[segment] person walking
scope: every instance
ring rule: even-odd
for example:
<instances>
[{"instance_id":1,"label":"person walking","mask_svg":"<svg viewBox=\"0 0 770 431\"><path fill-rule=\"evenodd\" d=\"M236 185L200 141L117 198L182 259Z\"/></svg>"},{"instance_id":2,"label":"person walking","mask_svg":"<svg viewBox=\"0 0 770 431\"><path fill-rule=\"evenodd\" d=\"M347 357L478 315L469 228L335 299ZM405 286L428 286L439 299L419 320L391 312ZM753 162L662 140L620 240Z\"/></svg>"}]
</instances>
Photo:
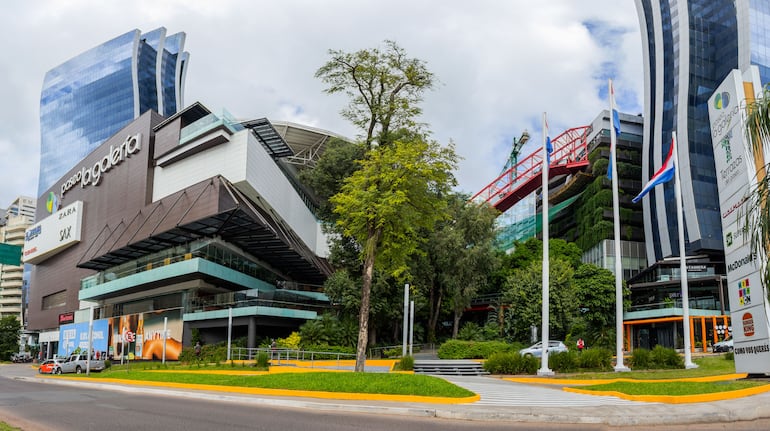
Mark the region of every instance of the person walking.
<instances>
[{"instance_id":1,"label":"person walking","mask_svg":"<svg viewBox=\"0 0 770 431\"><path fill-rule=\"evenodd\" d=\"M196 357L199 358L201 354L202 347L201 346L200 341L197 341L194 347L194 352Z\"/></svg>"},{"instance_id":2,"label":"person walking","mask_svg":"<svg viewBox=\"0 0 770 431\"><path fill-rule=\"evenodd\" d=\"M583 350L585 346L582 338L579 338L577 341L577 347L578 351L582 353Z\"/></svg>"}]
</instances>

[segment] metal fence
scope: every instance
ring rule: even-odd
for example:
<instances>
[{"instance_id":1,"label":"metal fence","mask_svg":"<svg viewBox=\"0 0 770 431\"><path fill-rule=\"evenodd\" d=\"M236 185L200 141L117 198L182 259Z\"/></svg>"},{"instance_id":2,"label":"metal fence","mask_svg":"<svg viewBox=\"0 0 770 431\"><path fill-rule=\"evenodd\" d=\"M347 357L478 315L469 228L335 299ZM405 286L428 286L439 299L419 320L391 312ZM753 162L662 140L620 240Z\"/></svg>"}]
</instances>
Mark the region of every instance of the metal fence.
<instances>
[{"instance_id":1,"label":"metal fence","mask_svg":"<svg viewBox=\"0 0 770 431\"><path fill-rule=\"evenodd\" d=\"M288 365L289 361L309 361L313 369L315 361L324 361L335 360L340 367L340 360L348 360L356 358L356 354L352 353L329 352L279 348L247 348L235 347L231 349L231 360L256 360L260 353L266 354L270 359L272 365L282 365L282 360L284 365Z\"/></svg>"}]
</instances>

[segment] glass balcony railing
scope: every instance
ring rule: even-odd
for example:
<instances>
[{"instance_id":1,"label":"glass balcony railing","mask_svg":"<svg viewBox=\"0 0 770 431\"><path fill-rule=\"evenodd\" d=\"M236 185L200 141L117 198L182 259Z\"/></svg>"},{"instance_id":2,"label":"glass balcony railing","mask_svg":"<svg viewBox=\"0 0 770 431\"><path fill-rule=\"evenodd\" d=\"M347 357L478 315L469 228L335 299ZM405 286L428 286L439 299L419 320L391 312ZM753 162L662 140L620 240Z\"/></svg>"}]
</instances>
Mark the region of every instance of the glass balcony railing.
<instances>
[{"instance_id":1,"label":"glass balcony railing","mask_svg":"<svg viewBox=\"0 0 770 431\"><path fill-rule=\"evenodd\" d=\"M223 126L227 128L232 133L239 131L244 129L242 125L237 122L231 114L223 110L221 116L218 116L212 113L202 118L183 128L180 133L180 140L179 144L182 145L218 127Z\"/></svg>"}]
</instances>

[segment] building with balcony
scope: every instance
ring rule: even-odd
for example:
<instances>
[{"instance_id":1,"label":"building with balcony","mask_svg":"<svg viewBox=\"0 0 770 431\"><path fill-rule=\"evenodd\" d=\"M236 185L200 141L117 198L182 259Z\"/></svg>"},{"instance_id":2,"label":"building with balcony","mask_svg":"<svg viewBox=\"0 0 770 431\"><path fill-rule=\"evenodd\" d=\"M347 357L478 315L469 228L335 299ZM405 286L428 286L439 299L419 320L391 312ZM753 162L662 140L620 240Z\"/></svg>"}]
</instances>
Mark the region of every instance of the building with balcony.
<instances>
[{"instance_id":1,"label":"building with balcony","mask_svg":"<svg viewBox=\"0 0 770 431\"><path fill-rule=\"evenodd\" d=\"M184 51L185 33L167 35L165 28L161 27L145 34L137 28L89 50L48 71L45 76L40 101L41 151L38 195L52 186L64 173L130 122L150 109L169 117L183 106L184 80L189 54Z\"/></svg>"},{"instance_id":2,"label":"building with balcony","mask_svg":"<svg viewBox=\"0 0 770 431\"><path fill-rule=\"evenodd\" d=\"M25 307L28 291L24 265L0 264L0 318L13 315L17 317L22 324L25 322ZM17 246L23 246L25 239L25 230L32 225L34 218L35 202L32 198L23 196L15 199L9 206L4 219L5 223L0 226L0 242Z\"/></svg>"},{"instance_id":3,"label":"building with balcony","mask_svg":"<svg viewBox=\"0 0 770 431\"><path fill-rule=\"evenodd\" d=\"M233 338L245 338L248 348L267 338L287 335L309 319L319 317L330 305L321 288L330 271L326 238L314 213L313 197L305 194L292 163L307 146L325 142L330 133L294 125L280 128L283 134L265 118L238 122L226 113L215 114L198 102L168 118L149 110L115 134L84 159L78 162L38 198L40 222L28 229L23 259L33 264L29 327L40 331L40 342L46 357L78 347L62 328L74 328L88 320L90 312L109 335L97 349L114 358L159 358L158 341L167 337L172 360L182 346L190 346L194 331L206 344L226 340L229 316L233 322ZM59 210L49 216L42 208L50 192L60 197Z\"/></svg>"}]
</instances>

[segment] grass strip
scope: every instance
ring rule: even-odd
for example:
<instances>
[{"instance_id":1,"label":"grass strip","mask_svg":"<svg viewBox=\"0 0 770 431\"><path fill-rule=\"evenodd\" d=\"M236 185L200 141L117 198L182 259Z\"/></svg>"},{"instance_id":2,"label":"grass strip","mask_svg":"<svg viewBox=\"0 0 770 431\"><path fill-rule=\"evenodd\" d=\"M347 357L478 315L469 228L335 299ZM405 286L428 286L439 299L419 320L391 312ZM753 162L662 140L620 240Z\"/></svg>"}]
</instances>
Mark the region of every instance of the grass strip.
<instances>
[{"instance_id":1,"label":"grass strip","mask_svg":"<svg viewBox=\"0 0 770 431\"><path fill-rule=\"evenodd\" d=\"M617 392L629 395L651 395L684 396L733 391L768 385L765 382L741 381L730 381L726 382L617 382L606 384L583 386L580 389L587 391L606 392Z\"/></svg>"},{"instance_id":2,"label":"grass strip","mask_svg":"<svg viewBox=\"0 0 770 431\"><path fill-rule=\"evenodd\" d=\"M723 354L718 356L706 356L693 360L699 367L694 369L677 369L633 370L629 372L618 373L613 371L609 372L592 372L569 374L559 374L554 378L596 380L611 379L620 377L630 379L658 380L702 377L730 374L735 373L735 362L732 360L727 360Z\"/></svg>"},{"instance_id":3,"label":"grass strip","mask_svg":"<svg viewBox=\"0 0 770 431\"><path fill-rule=\"evenodd\" d=\"M8 424L4 422L0 422L0 431L22 431L20 430L22 429L11 426Z\"/></svg>"},{"instance_id":4,"label":"grass strip","mask_svg":"<svg viewBox=\"0 0 770 431\"><path fill-rule=\"evenodd\" d=\"M285 373L254 376L189 373L166 373L162 371L134 371L130 372L120 371L112 372L107 371L92 375L95 379L103 378L122 379L126 380L242 387L255 388L354 393L397 395L410 395L436 397L461 398L475 396L472 392L441 379L431 376L406 374L321 372L305 373Z\"/></svg>"}]
</instances>

